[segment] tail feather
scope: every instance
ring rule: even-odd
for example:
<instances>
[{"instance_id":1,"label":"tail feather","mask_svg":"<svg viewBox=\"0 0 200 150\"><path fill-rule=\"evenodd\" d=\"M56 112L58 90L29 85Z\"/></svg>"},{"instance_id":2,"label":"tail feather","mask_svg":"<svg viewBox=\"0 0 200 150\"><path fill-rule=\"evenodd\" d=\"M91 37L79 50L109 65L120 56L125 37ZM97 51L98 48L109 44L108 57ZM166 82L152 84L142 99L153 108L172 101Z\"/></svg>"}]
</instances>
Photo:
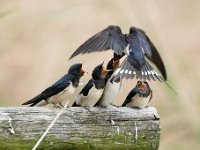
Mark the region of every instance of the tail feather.
<instances>
[{"instance_id":1,"label":"tail feather","mask_svg":"<svg viewBox=\"0 0 200 150\"><path fill-rule=\"evenodd\" d=\"M130 74L127 74L127 76L124 75L129 72L128 71L128 70L125 72L126 73L121 76L121 78L125 78L129 79L126 77ZM128 66L127 67L128 63L126 61L124 65L125 67L126 69Z\"/></svg>"},{"instance_id":2,"label":"tail feather","mask_svg":"<svg viewBox=\"0 0 200 150\"><path fill-rule=\"evenodd\" d=\"M131 78L133 76L132 73L130 64L127 60L125 63L126 63L126 67L124 64L124 68L128 68L125 70L125 72L123 76L127 79Z\"/></svg>"},{"instance_id":3,"label":"tail feather","mask_svg":"<svg viewBox=\"0 0 200 150\"><path fill-rule=\"evenodd\" d=\"M148 76L146 77L150 80L153 79L155 81L156 80L152 74L151 71L148 70L152 70L151 66L147 65L145 65L147 72Z\"/></svg>"},{"instance_id":4,"label":"tail feather","mask_svg":"<svg viewBox=\"0 0 200 150\"><path fill-rule=\"evenodd\" d=\"M159 73L155 71L151 65L147 63L147 67L151 70L152 74L151 72L152 76L153 77L154 77L161 82L164 82L173 93L177 95L177 93L175 89L173 89L173 87L169 85L169 84Z\"/></svg>"},{"instance_id":5,"label":"tail feather","mask_svg":"<svg viewBox=\"0 0 200 150\"><path fill-rule=\"evenodd\" d=\"M149 68L146 70L147 74L149 70L150 74L148 75L151 75L152 79L156 80L156 79L160 81L161 83L162 81L161 82L162 78L164 80L160 74L156 72L150 64L148 64L148 61L145 66Z\"/></svg>"},{"instance_id":6,"label":"tail feather","mask_svg":"<svg viewBox=\"0 0 200 150\"><path fill-rule=\"evenodd\" d=\"M142 72L141 72L143 80L146 80L147 78L147 70L146 72L147 69L145 65L142 69Z\"/></svg>"},{"instance_id":7,"label":"tail feather","mask_svg":"<svg viewBox=\"0 0 200 150\"><path fill-rule=\"evenodd\" d=\"M28 107L32 107L36 105L38 103L33 103Z\"/></svg>"},{"instance_id":8,"label":"tail feather","mask_svg":"<svg viewBox=\"0 0 200 150\"><path fill-rule=\"evenodd\" d=\"M31 104L30 107L34 106L35 105L39 102L44 99L44 96L41 94L38 95L24 103L21 105L26 105Z\"/></svg>"},{"instance_id":9,"label":"tail feather","mask_svg":"<svg viewBox=\"0 0 200 150\"><path fill-rule=\"evenodd\" d=\"M131 77L133 80L134 76L136 79L142 79L141 76L140 72L138 71L133 71L134 75Z\"/></svg>"},{"instance_id":10,"label":"tail feather","mask_svg":"<svg viewBox=\"0 0 200 150\"><path fill-rule=\"evenodd\" d=\"M71 107L80 107L80 106L76 104L76 100L72 105Z\"/></svg>"},{"instance_id":11,"label":"tail feather","mask_svg":"<svg viewBox=\"0 0 200 150\"><path fill-rule=\"evenodd\" d=\"M152 66L147 62L146 63L141 69L142 70L138 70L131 65L127 58L126 58L120 67L112 74L113 80L115 80L119 77L123 78L128 79L134 78L142 80L147 80L151 81L151 79L155 81L157 80L161 82L164 82L176 95L177 93L167 82L156 70L154 70Z\"/></svg>"},{"instance_id":12,"label":"tail feather","mask_svg":"<svg viewBox=\"0 0 200 150\"><path fill-rule=\"evenodd\" d=\"M119 77L128 79L133 78L144 80L152 80L150 79L156 80L156 79L160 81L160 83L162 79L164 80L160 74L155 71L147 61L146 64L140 69L142 70L138 70L131 65L127 58L126 58L123 63L113 74L114 79Z\"/></svg>"}]
</instances>

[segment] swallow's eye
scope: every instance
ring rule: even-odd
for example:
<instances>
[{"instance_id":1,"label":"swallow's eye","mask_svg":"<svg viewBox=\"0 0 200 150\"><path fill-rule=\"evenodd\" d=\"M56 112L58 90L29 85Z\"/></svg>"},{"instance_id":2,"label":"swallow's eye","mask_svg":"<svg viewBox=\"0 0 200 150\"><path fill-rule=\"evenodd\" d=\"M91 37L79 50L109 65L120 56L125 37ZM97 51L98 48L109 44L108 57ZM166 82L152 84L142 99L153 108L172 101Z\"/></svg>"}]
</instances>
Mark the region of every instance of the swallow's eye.
<instances>
[{"instance_id":1,"label":"swallow's eye","mask_svg":"<svg viewBox=\"0 0 200 150\"><path fill-rule=\"evenodd\" d=\"M140 84L141 82L142 81L137 81L137 84Z\"/></svg>"}]
</instances>

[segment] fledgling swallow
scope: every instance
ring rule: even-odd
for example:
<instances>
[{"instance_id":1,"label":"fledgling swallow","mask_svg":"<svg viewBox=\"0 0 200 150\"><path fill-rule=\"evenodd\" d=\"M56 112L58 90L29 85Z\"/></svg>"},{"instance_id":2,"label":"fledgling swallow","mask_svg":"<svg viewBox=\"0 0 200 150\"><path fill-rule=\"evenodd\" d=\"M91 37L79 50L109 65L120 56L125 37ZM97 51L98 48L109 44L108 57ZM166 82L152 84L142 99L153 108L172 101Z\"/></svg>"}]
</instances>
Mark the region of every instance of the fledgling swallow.
<instances>
[{"instance_id":1,"label":"fledgling swallow","mask_svg":"<svg viewBox=\"0 0 200 150\"><path fill-rule=\"evenodd\" d=\"M92 73L92 77L84 87L79 94L73 106L78 106L93 107L97 102L100 98L102 96L106 81L105 80L107 74L109 70L106 69L103 65L103 63L95 67Z\"/></svg>"},{"instance_id":2,"label":"fledgling swallow","mask_svg":"<svg viewBox=\"0 0 200 150\"><path fill-rule=\"evenodd\" d=\"M85 71L82 68L82 64L80 63L76 63L78 64L73 64L69 69L67 74L66 74L56 82L52 85L46 89L41 93L33 98L22 104L23 105L29 105L30 103L30 107L35 106L44 106L48 104L52 104L56 106L58 104L63 107L62 103L65 99L66 100L69 96L74 94L75 90L78 86L80 78L84 75Z\"/></svg>"},{"instance_id":3,"label":"fledgling swallow","mask_svg":"<svg viewBox=\"0 0 200 150\"><path fill-rule=\"evenodd\" d=\"M106 85L104 89L103 93L100 99L97 104L97 106L104 107L106 107L112 104L112 103L115 99L116 97L119 93L121 88L122 82L121 78L119 76L118 79L114 80L113 81L113 76L112 76L114 72L119 66L120 62L119 59L115 61L113 57L108 63L107 66L107 70L110 70L107 75L106 78Z\"/></svg>"},{"instance_id":4,"label":"fledgling swallow","mask_svg":"<svg viewBox=\"0 0 200 150\"><path fill-rule=\"evenodd\" d=\"M148 106L148 103L151 101L152 97L152 91L149 85L146 81L142 82L143 81L138 81L136 86L132 89L126 98L122 105L123 106L133 107L142 109Z\"/></svg>"},{"instance_id":5,"label":"fledgling swallow","mask_svg":"<svg viewBox=\"0 0 200 150\"><path fill-rule=\"evenodd\" d=\"M99 51L99 52L104 51L111 49L114 51L114 60L118 60L125 55L127 55L126 59L125 59L120 67L114 73L116 80L119 76L127 79L136 77L142 80L148 80L152 79L154 80L165 81L167 78L165 67L160 55L154 45L146 34L143 30L135 27L130 27L129 34L123 34L119 26L110 25L103 30L97 33L87 40L79 47L74 52L69 59L70 59L80 54L85 54L94 52ZM159 70L161 72L162 76L156 71L153 68L146 60L145 57L155 64Z\"/></svg>"}]
</instances>

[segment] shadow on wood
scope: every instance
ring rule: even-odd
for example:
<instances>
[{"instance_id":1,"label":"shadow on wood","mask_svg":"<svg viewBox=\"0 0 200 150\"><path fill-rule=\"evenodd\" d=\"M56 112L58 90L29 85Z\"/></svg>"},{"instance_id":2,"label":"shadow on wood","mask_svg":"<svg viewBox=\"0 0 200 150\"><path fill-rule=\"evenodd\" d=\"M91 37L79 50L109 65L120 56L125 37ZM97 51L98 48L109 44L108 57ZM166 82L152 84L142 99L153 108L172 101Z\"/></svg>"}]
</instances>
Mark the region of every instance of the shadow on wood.
<instances>
[{"instance_id":1,"label":"shadow on wood","mask_svg":"<svg viewBox=\"0 0 200 150\"><path fill-rule=\"evenodd\" d=\"M66 109L51 129L41 144L37 149L110 149L158 149L160 137L160 125L158 113L155 108L151 107L140 110L136 109L121 107L123 108L92 108L91 112L81 107L72 107ZM60 110L56 109L34 107L30 108L26 107L0 107L0 149L31 149L43 133Z\"/></svg>"}]
</instances>

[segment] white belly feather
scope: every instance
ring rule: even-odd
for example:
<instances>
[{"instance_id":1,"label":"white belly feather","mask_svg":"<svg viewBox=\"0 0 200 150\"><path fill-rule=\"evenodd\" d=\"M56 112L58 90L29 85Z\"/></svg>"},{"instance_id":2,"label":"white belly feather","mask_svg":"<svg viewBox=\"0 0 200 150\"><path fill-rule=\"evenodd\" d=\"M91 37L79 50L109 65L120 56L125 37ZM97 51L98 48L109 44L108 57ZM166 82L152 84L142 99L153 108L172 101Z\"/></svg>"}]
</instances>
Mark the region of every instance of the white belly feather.
<instances>
[{"instance_id":1,"label":"white belly feather","mask_svg":"<svg viewBox=\"0 0 200 150\"><path fill-rule=\"evenodd\" d=\"M111 83L109 80L106 85L102 96L98 104L99 104L99 106L105 107L111 104L112 104L116 97L118 95L121 88L121 82L116 83L116 82Z\"/></svg>"},{"instance_id":2,"label":"white belly feather","mask_svg":"<svg viewBox=\"0 0 200 150\"><path fill-rule=\"evenodd\" d=\"M48 103L56 104L61 103L65 100L71 95L74 94L76 88L74 86L73 88L72 82L69 86L59 93L53 96L52 96L49 98L47 100Z\"/></svg>"},{"instance_id":3,"label":"white belly feather","mask_svg":"<svg viewBox=\"0 0 200 150\"><path fill-rule=\"evenodd\" d=\"M84 94L79 94L76 100L76 104L82 106L87 106L91 107L95 105L98 101L102 95L103 93L103 89L97 89L94 87L92 87L89 92L87 96L82 95Z\"/></svg>"},{"instance_id":4,"label":"white belly feather","mask_svg":"<svg viewBox=\"0 0 200 150\"><path fill-rule=\"evenodd\" d=\"M148 107L149 98L147 97L139 97L138 93L137 95L136 95L132 98L131 102L130 102L126 105L129 107L137 107L142 109L146 107L147 105Z\"/></svg>"}]
</instances>

